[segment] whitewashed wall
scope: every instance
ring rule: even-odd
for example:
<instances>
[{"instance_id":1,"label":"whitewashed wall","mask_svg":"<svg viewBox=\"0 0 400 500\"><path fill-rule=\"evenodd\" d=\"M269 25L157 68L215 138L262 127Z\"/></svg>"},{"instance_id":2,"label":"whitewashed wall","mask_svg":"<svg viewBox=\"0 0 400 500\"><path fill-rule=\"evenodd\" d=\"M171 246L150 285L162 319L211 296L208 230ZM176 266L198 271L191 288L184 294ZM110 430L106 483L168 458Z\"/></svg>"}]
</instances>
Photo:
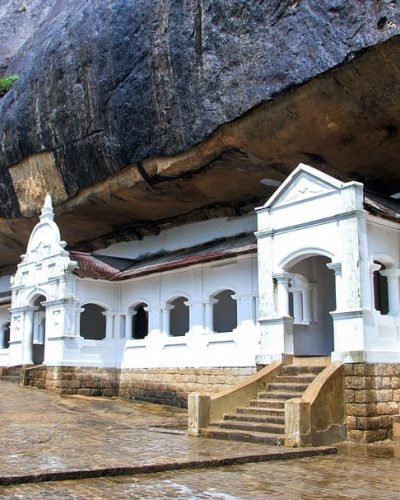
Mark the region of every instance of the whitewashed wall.
<instances>
[{"instance_id":1,"label":"whitewashed wall","mask_svg":"<svg viewBox=\"0 0 400 500\"><path fill-rule=\"evenodd\" d=\"M94 303L104 307L108 325L106 338L100 341L78 338L70 341L63 360L64 364L75 366L120 366L124 368L171 367L254 366L259 347L259 328L257 322L257 274L256 255L253 254L139 278L121 283L109 283L96 280L77 279L76 294L80 301L80 306L84 308L86 303ZM237 301L238 326L233 332L213 332L212 315L212 297L218 292L226 289L233 290ZM179 296L186 297L189 307L190 329L186 335L177 337L169 336L169 302ZM143 339L131 339L131 316L133 307L140 303L147 304L149 316L149 335Z\"/></svg>"},{"instance_id":2,"label":"whitewashed wall","mask_svg":"<svg viewBox=\"0 0 400 500\"><path fill-rule=\"evenodd\" d=\"M336 309L331 312L334 330L333 358L349 362L381 362L400 361L398 280L399 224L391 223L370 215L364 210L362 185L358 183L343 183L308 166L300 165L279 188L265 205L258 210L258 241L260 321L262 326L262 346L263 356L258 360L266 362L281 357L283 353L296 353L296 342L293 335L302 334L300 354L315 354L314 346L324 339L315 337L316 329L323 335L326 323L329 319L325 310L324 321L315 315L307 326L297 328L289 314L289 294L293 279L292 273L300 263L306 259L316 262L317 256L324 256L330 261L327 266L335 276L335 295ZM389 293L393 308L388 315L383 315L374 309L373 299L372 274L374 269L371 262L376 259L388 265L391 284ZM330 281L324 270L324 275L314 276L309 285L317 291L316 303L312 304L312 308L321 309L322 301L329 301L333 291L327 288Z\"/></svg>"}]
</instances>

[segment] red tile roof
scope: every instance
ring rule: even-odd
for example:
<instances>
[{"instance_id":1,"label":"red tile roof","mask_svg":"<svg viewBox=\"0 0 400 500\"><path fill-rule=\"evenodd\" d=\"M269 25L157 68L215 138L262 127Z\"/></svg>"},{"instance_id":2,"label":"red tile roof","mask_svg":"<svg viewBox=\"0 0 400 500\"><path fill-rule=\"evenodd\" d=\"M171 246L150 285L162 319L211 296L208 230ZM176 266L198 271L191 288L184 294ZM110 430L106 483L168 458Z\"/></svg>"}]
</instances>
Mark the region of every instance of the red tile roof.
<instances>
[{"instance_id":1,"label":"red tile roof","mask_svg":"<svg viewBox=\"0 0 400 500\"><path fill-rule=\"evenodd\" d=\"M78 266L74 273L83 278L100 279L112 281L118 281L162 271L180 268L191 265L224 259L243 254L255 252L257 248L255 236L251 233L228 238L223 238L204 244L171 252L160 252L156 254L146 255L136 259L128 259L102 255L95 255L82 252L70 251L70 258L78 262Z\"/></svg>"}]
</instances>

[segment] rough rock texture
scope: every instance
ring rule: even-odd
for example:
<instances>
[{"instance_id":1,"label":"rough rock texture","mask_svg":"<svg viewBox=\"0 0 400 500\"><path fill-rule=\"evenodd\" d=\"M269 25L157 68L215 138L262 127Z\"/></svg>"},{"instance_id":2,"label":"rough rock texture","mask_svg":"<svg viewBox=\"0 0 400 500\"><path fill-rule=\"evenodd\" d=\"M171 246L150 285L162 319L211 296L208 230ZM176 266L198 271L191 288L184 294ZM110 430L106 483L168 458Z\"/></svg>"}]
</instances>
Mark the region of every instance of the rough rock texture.
<instances>
[{"instance_id":1,"label":"rough rock texture","mask_svg":"<svg viewBox=\"0 0 400 500\"><path fill-rule=\"evenodd\" d=\"M0 77L7 72L8 67L19 50L26 41L30 39L41 26L45 23L51 23L62 7L62 0L0 0Z\"/></svg>"},{"instance_id":2,"label":"rough rock texture","mask_svg":"<svg viewBox=\"0 0 400 500\"><path fill-rule=\"evenodd\" d=\"M240 0L152 0L74 0L51 3L24 35L27 41L16 53L16 44L0 55L7 63L7 74L18 73L21 78L0 101L0 234L1 265L13 264L24 245L46 191L50 191L55 199L64 238L73 246L90 248L114 239L138 237L184 219L241 213L272 192L259 183L265 176L279 182L302 160L344 178L358 178L383 190L400 190L400 178L396 170L399 149L397 135L399 125L398 73L400 5L396 1L382 0L351 2L344 0L274 0L255 2ZM9 23L22 18L43 1L26 1L26 11L10 13ZM387 179L382 183L380 173L383 165L387 166ZM19 2L0 1L0 9Z\"/></svg>"}]
</instances>

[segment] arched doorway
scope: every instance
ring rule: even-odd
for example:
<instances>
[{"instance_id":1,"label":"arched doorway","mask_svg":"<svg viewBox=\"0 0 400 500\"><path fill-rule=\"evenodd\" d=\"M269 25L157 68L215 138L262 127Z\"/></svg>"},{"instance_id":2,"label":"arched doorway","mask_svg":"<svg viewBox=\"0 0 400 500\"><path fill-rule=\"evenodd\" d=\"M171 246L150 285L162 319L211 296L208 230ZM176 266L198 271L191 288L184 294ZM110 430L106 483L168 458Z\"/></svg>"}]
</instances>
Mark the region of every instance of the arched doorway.
<instances>
[{"instance_id":1,"label":"arched doorway","mask_svg":"<svg viewBox=\"0 0 400 500\"><path fill-rule=\"evenodd\" d=\"M333 321L330 312L335 310L336 306L335 285L335 279L334 272L327 268L327 264L331 261L327 257L319 255L305 257L286 270L291 277L289 288L289 311L293 319L293 349L295 355L312 356L329 356L334 349Z\"/></svg>"},{"instance_id":2,"label":"arched doorway","mask_svg":"<svg viewBox=\"0 0 400 500\"><path fill-rule=\"evenodd\" d=\"M39 296L34 300L33 305L35 309L33 315L33 324L32 347L32 362L35 364L42 364L44 360L45 350L46 319L46 309L43 303L47 299L43 296Z\"/></svg>"}]
</instances>

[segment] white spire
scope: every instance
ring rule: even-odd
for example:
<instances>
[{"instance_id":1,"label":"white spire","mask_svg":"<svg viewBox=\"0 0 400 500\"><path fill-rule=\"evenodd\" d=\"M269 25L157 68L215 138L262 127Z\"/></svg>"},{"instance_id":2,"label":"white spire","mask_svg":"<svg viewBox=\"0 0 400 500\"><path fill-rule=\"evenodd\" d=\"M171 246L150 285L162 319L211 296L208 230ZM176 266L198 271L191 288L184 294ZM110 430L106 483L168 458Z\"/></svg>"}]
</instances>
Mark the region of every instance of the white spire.
<instances>
[{"instance_id":1,"label":"white spire","mask_svg":"<svg viewBox=\"0 0 400 500\"><path fill-rule=\"evenodd\" d=\"M46 195L44 204L41 212L40 221L49 220L54 220L54 213L52 203L52 199L49 193L46 194Z\"/></svg>"}]
</instances>

